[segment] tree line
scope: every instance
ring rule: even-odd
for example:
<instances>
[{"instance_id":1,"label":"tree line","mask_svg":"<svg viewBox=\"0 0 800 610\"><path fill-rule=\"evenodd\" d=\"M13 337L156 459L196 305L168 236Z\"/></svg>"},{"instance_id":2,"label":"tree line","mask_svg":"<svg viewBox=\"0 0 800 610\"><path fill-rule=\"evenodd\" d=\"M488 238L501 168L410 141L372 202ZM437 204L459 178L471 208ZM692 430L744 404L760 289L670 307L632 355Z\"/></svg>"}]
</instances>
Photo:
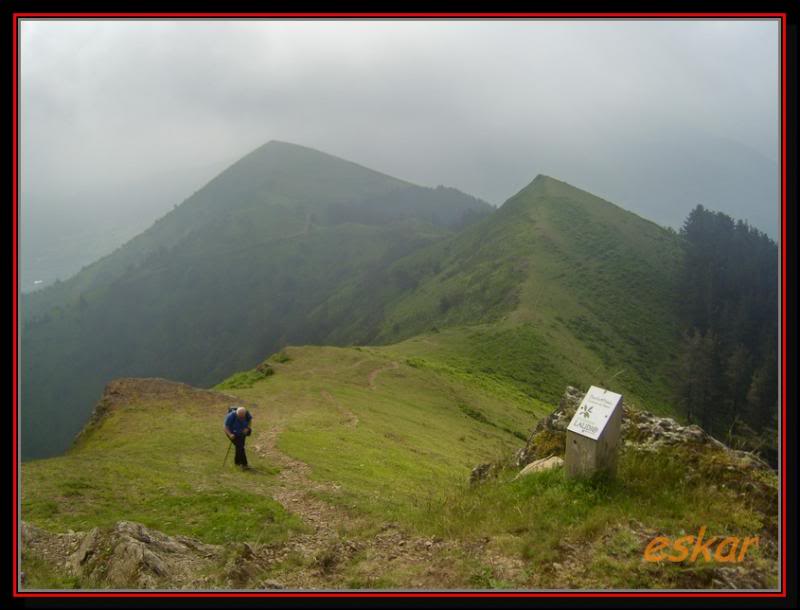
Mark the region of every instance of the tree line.
<instances>
[{"instance_id":1,"label":"tree line","mask_svg":"<svg viewBox=\"0 0 800 610\"><path fill-rule=\"evenodd\" d=\"M708 210L699 204L688 216L681 229L685 251L685 260L680 282L680 311L683 329L683 342L678 397L687 419L735 447L757 451L774 464L777 460L779 311L779 270L778 247L767 235L741 220L737 221L722 213Z\"/></svg>"}]
</instances>

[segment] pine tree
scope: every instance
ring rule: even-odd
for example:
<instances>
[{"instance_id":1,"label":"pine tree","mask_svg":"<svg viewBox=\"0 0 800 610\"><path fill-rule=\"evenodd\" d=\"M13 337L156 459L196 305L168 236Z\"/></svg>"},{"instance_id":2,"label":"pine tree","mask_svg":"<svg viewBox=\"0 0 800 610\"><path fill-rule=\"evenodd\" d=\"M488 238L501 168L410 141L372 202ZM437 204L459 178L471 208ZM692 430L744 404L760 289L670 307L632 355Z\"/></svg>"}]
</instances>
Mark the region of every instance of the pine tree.
<instances>
[{"instance_id":1,"label":"pine tree","mask_svg":"<svg viewBox=\"0 0 800 610\"><path fill-rule=\"evenodd\" d=\"M777 384L778 310L778 267L777 246L768 236L742 221L735 221L725 214L708 210L699 204L688 216L681 230L685 252L685 263L681 278L683 302L680 310L685 336L681 378L677 390L687 416L715 434L732 436L737 428L745 430L750 438L772 433L778 406Z\"/></svg>"}]
</instances>

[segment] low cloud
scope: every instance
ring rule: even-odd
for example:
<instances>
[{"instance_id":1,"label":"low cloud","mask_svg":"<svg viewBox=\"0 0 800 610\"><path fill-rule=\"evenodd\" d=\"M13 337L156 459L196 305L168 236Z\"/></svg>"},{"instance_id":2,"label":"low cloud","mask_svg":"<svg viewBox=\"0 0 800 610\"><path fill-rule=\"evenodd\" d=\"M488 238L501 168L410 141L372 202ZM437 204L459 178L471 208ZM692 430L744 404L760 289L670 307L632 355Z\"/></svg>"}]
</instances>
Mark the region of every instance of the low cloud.
<instances>
[{"instance_id":1,"label":"low cloud","mask_svg":"<svg viewBox=\"0 0 800 610\"><path fill-rule=\"evenodd\" d=\"M25 20L21 37L21 145L23 204L46 210L80 205L81 213L115 205L108 197L82 198L81 193L103 193L168 172L222 166L272 138L310 146L424 185L447 184L500 204L539 173L549 173L609 197L658 221L674 224L679 215L647 202L632 188L651 167L700 150L715 184L740 173L737 162L763 164L768 175L779 156L779 27L775 20L616 21L612 20L404 21L189 21ZM718 150L738 151L728 167L712 167Z\"/></svg>"}]
</instances>

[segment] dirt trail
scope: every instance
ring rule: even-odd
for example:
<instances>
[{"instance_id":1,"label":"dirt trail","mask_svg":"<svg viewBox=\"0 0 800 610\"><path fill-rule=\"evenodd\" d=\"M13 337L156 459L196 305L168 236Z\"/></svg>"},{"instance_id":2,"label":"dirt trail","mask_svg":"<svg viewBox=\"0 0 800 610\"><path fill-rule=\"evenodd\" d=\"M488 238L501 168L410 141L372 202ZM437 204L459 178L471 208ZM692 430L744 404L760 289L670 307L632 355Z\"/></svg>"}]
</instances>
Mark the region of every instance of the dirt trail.
<instances>
[{"instance_id":1,"label":"dirt trail","mask_svg":"<svg viewBox=\"0 0 800 610\"><path fill-rule=\"evenodd\" d=\"M301 557L307 566L280 575L272 585L288 589L315 589L348 588L348 581L342 578L341 571L358 555L363 558L364 580L387 574L401 565L408 566L433 564L448 566L446 551L454 545L440 540L408 536L394 523L386 523L375 536L367 539L357 534L363 524L343 510L333 506L315 496L312 492L338 493L339 489L336 484L313 481L310 477L311 470L307 464L286 455L277 448L277 438L281 431L281 427L273 427L253 445L257 453L280 467L279 486L271 492L273 498L289 511L299 516L312 529L311 533L294 535L284 543L275 545L251 546L252 556L250 563L268 565ZM430 574L419 581L415 586L424 586L437 580L431 577L438 569L430 567ZM322 392L331 400L336 401L328 392Z\"/></svg>"},{"instance_id":2,"label":"dirt trail","mask_svg":"<svg viewBox=\"0 0 800 610\"><path fill-rule=\"evenodd\" d=\"M277 438L283 428L273 426L253 444L253 448L259 455L280 468L278 476L279 486L272 492L273 498L289 511L298 515L308 524L314 527L317 533L329 531L331 523L342 523L347 517L343 512L316 497L312 492L338 493L338 485L313 481L310 477L311 468L302 461L296 460L281 452L277 447Z\"/></svg>"},{"instance_id":3,"label":"dirt trail","mask_svg":"<svg viewBox=\"0 0 800 610\"><path fill-rule=\"evenodd\" d=\"M309 465L282 452L278 447L278 437L285 429L288 420L279 420L265 430L257 432L248 446L254 454L281 469L268 493L289 512L300 518L307 527L306 532L290 533L285 541L262 544L256 540L247 544L191 546L186 538L164 536L163 550L151 541L159 536L149 535L124 543L148 550L139 563L127 561L129 587L154 586L157 581L169 588L193 587L308 590L374 588L388 582L400 587L425 589L468 585L453 562L466 558L490 566L497 577L518 581L524 577L520 560L506 557L492 549L488 539L470 542L412 535L396 522L377 523L374 515L361 516L349 510L339 485L334 482L315 480ZM56 548L46 540L42 546L54 549L54 565L62 566L76 552L87 534L62 534L70 545ZM329 391L321 390L322 397L333 404L343 416L341 426L358 426L358 417L341 404ZM367 378L370 389L376 390L376 378L381 372L398 368L397 361L370 371ZM208 391L204 396L210 400L227 402L230 396ZM341 501L327 502L322 497L338 497ZM152 573L148 560L160 570ZM241 476L259 476L257 468L252 475L245 473ZM83 570L93 562L87 560ZM180 547L180 553L169 550Z\"/></svg>"},{"instance_id":4,"label":"dirt trail","mask_svg":"<svg viewBox=\"0 0 800 610\"><path fill-rule=\"evenodd\" d=\"M347 565L351 575L355 572L365 583L398 572L415 573L404 586L427 588L440 587L454 577L453 556L471 556L484 562L502 577L518 580L523 577L523 563L518 559L508 557L491 549L488 538L470 543L411 535L396 523L387 522L371 537L364 537L362 531L375 528L374 519L363 521L344 510L320 499L313 492L338 495L339 485L312 480L309 465L281 453L277 446L277 439L283 428L278 424L259 437L254 447L258 454L280 467L279 484L271 496L289 511L297 515L314 530L310 533L292 536L286 543L262 548L255 553L264 562L284 561L293 554L313 558L309 566L280 575L281 586L291 589L348 588L348 582L342 579L342 568ZM358 417L338 401L329 391L320 390L321 397L333 404L343 416L342 426L355 427L359 422ZM381 372L399 368L397 361L370 371L368 378L369 388L377 390L376 379Z\"/></svg>"},{"instance_id":5,"label":"dirt trail","mask_svg":"<svg viewBox=\"0 0 800 610\"><path fill-rule=\"evenodd\" d=\"M300 517L312 530L308 533L293 535L285 543L265 546L254 550L253 560L262 565L266 565L289 560L293 557L304 557L315 565L333 560L325 558L336 551L337 555L347 554L340 547L351 553L357 550L355 546L342 546L339 530L355 526L354 520L343 510L320 499L315 493L338 493L339 485L315 481L310 476L311 470L308 465L285 454L278 449L276 442L283 426L273 426L254 443L253 447L257 454L280 468L277 487L271 490L271 496L288 511ZM280 576L280 588L296 589L323 588L329 587L323 570L299 569Z\"/></svg>"},{"instance_id":6,"label":"dirt trail","mask_svg":"<svg viewBox=\"0 0 800 610\"><path fill-rule=\"evenodd\" d=\"M302 374L309 377L322 373L336 373L344 369L350 369L357 368L366 362L373 361L375 358L364 358L346 366L339 366L315 367L307 368L302 371Z\"/></svg>"},{"instance_id":7,"label":"dirt trail","mask_svg":"<svg viewBox=\"0 0 800 610\"><path fill-rule=\"evenodd\" d=\"M377 389L375 382L377 375L384 371L397 369L399 366L398 362L393 361L388 365L376 369L369 373L368 380L370 389L375 390Z\"/></svg>"}]
</instances>

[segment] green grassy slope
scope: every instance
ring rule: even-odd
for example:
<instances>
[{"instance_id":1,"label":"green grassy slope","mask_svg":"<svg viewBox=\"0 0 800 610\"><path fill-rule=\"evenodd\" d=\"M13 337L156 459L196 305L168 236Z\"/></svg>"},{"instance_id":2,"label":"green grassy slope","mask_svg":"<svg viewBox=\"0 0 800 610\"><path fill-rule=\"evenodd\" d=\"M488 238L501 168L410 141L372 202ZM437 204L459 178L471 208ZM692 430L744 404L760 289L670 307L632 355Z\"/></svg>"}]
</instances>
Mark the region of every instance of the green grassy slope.
<instances>
[{"instance_id":1,"label":"green grassy slope","mask_svg":"<svg viewBox=\"0 0 800 610\"><path fill-rule=\"evenodd\" d=\"M308 322L306 314L352 278L378 274L393 261L450 234L456 228L491 209L489 205L452 189L418 187L328 155L298 146L272 142L243 158L134 240L64 283L27 296L23 305L22 358L22 448L24 457L51 455L64 449L87 418L93 401L108 380L122 376L163 376L200 385L211 385L235 371L253 366L261 357L288 342L301 343L319 341L324 332ZM49 422L43 433L38 422Z\"/></svg>"},{"instance_id":2,"label":"green grassy slope","mask_svg":"<svg viewBox=\"0 0 800 610\"><path fill-rule=\"evenodd\" d=\"M264 473L253 485L222 466L227 446L221 431L221 415L227 412L227 402L207 398L201 394L185 393L181 384L170 384L169 391L148 392L146 382L128 393L129 403L112 410L64 456L25 463L22 470L22 510L27 517L47 528L81 529L112 524L126 515L139 522L216 542L246 538L267 541L284 537L288 531L304 529L300 522L286 513L266 492L278 471L265 464ZM243 513L250 517L242 522Z\"/></svg>"},{"instance_id":3,"label":"green grassy slope","mask_svg":"<svg viewBox=\"0 0 800 610\"><path fill-rule=\"evenodd\" d=\"M108 525L119 519L134 519L169 533L192 534L210 541L253 539L249 528L236 532L218 528L237 511L252 511L289 530L297 525L267 499L275 485L276 465L251 448L262 443L269 429L281 429L277 447L313 466L314 476L336 479L344 488L338 501L386 520L412 513L435 488L459 486L476 462L495 458L520 446L534 419L549 408L511 389L502 395L478 384L456 380L400 362L393 369L391 354L378 349L309 347L287 348L288 362L271 362L277 373L246 388L232 389L230 381L220 385L220 391L235 395L253 410L255 435L249 440L251 460L264 474L244 481L232 471L232 453L226 470L222 466L227 445L220 428L229 403L237 399L188 392L179 383L158 393L147 392L148 380L125 391L125 402L89 428L65 456L23 463L23 517L51 530ZM222 515L215 507L225 504Z\"/></svg>"},{"instance_id":4,"label":"green grassy slope","mask_svg":"<svg viewBox=\"0 0 800 610\"><path fill-rule=\"evenodd\" d=\"M237 398L193 392L183 386L147 393L151 380L136 382L117 395L115 406L63 457L27 462L22 469L22 518L51 531L109 526L120 520L135 520L170 534L186 534L214 543L248 542L278 544L309 531L300 517L312 502L330 506L338 521L322 525L365 550L340 561L319 586L350 587L524 588L529 587L708 587L718 564L646 564L641 558L645 544L657 534L675 537L705 526L716 534L749 536L773 522L733 486L723 486L688 463L682 452L623 453L616 482L567 481L560 469L512 482L514 471L503 472L498 480L471 489L466 482L475 463L507 457L524 442L520 439L552 406L526 397L515 385L480 372L465 377L443 368L421 367L405 356L423 344L413 343L377 348L292 347L270 360L275 374L263 378L254 370L229 379L217 388ZM248 441L250 461L258 470L254 475L221 468L226 447L220 428L227 404L244 401L254 414L254 434ZM320 550L307 550L307 556L294 556L265 566L263 576L296 583L298 573L319 574ZM375 555L380 535L389 523L400 529L406 547L391 546L385 555ZM285 477L287 465L279 455L304 463L303 478ZM61 581L46 568L28 564L31 579ZM425 555L414 550L420 535L436 542ZM761 566L763 552L756 550L746 567ZM286 488L298 485L298 500L286 501Z\"/></svg>"}]
</instances>

